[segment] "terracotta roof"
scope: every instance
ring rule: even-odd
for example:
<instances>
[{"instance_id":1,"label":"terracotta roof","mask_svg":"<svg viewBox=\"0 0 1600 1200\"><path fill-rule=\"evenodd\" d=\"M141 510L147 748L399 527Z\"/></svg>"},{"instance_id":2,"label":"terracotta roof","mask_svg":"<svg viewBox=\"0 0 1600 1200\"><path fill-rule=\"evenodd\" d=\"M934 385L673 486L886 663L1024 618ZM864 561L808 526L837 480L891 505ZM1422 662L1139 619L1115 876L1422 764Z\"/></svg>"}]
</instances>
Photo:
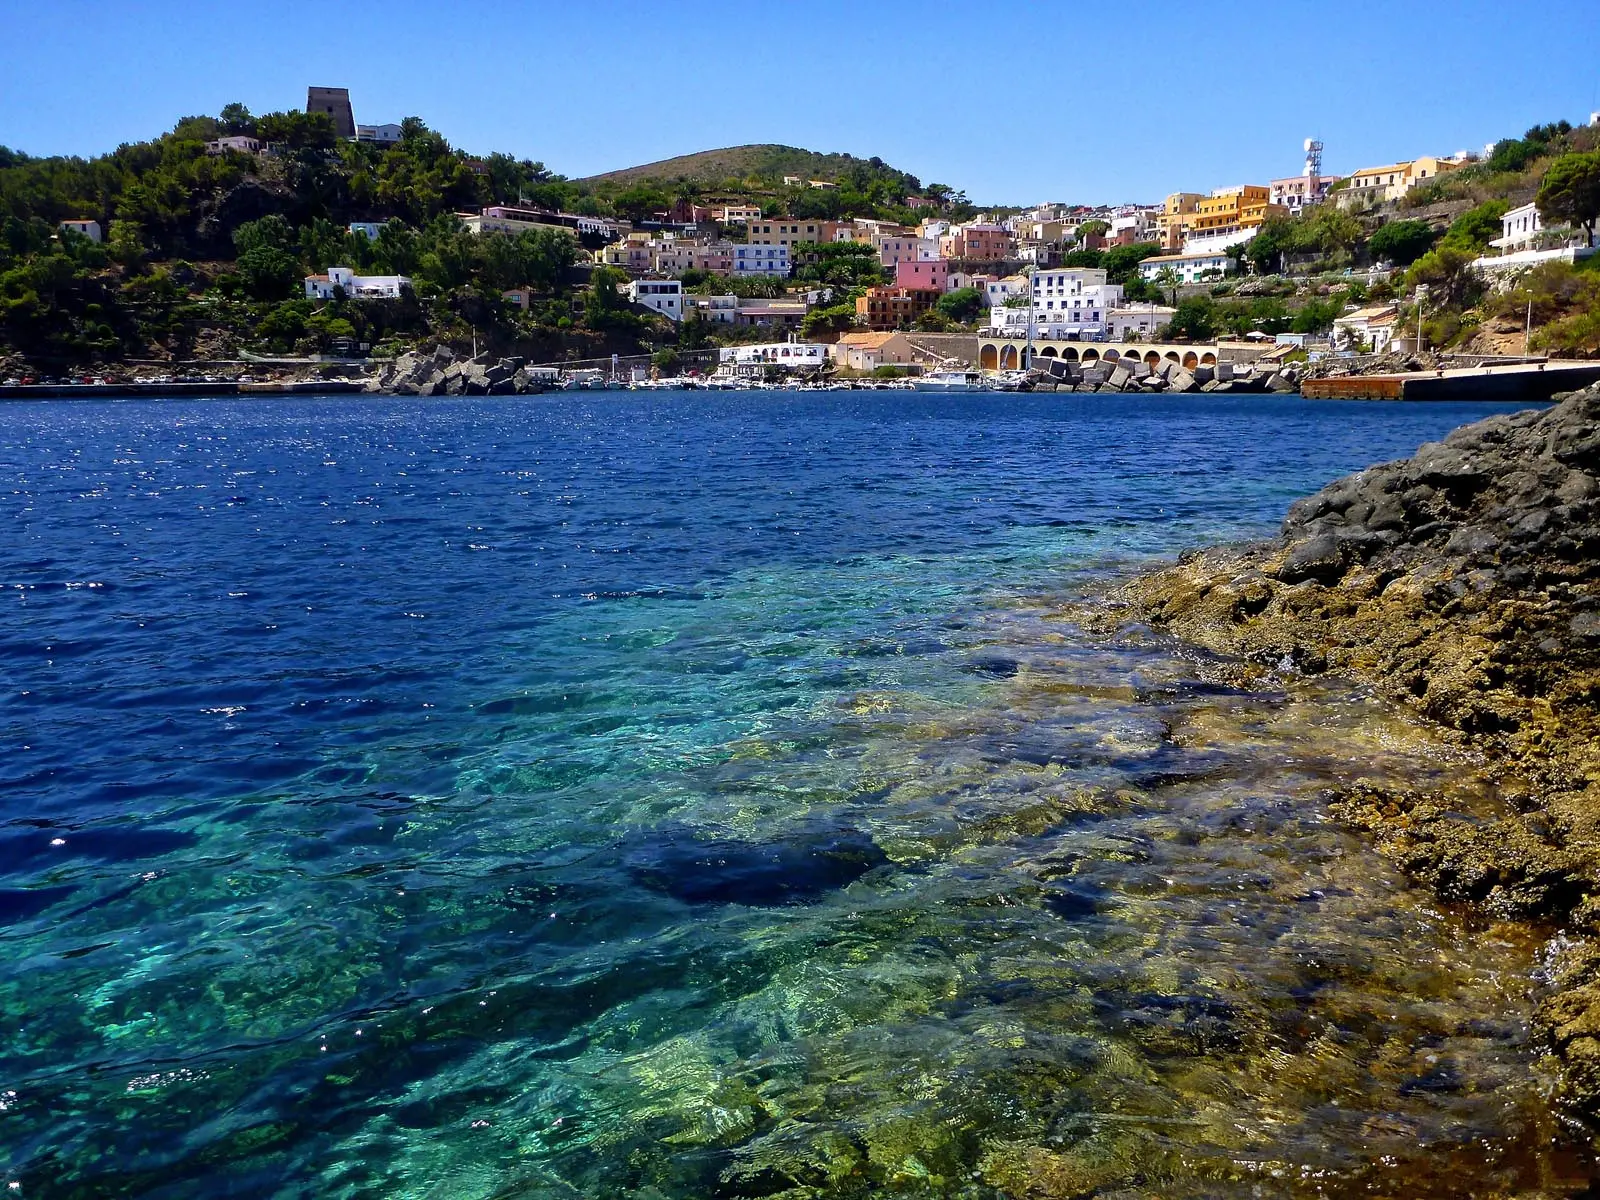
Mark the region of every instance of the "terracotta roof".
<instances>
[{"instance_id":1,"label":"terracotta roof","mask_svg":"<svg viewBox=\"0 0 1600 1200\"><path fill-rule=\"evenodd\" d=\"M862 349L876 349L880 348L897 335L893 332L877 332L873 333L849 333L842 335L839 339L839 344Z\"/></svg>"}]
</instances>

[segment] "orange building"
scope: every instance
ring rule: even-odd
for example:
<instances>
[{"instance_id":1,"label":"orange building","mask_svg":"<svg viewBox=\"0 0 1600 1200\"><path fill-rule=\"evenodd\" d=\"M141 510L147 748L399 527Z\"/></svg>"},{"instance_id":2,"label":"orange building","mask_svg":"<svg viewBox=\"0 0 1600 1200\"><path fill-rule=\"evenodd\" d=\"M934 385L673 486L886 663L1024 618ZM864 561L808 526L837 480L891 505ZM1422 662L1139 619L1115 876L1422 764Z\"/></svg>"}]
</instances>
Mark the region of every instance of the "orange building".
<instances>
[{"instance_id":1,"label":"orange building","mask_svg":"<svg viewBox=\"0 0 1600 1200\"><path fill-rule=\"evenodd\" d=\"M909 327L917 318L934 307L943 293L936 289L897 287L873 287L856 300L857 317L873 331L885 331Z\"/></svg>"},{"instance_id":2,"label":"orange building","mask_svg":"<svg viewBox=\"0 0 1600 1200\"><path fill-rule=\"evenodd\" d=\"M1255 229L1270 217L1287 217L1290 211L1284 206L1271 203L1269 187L1255 185L1243 185L1238 187L1219 189L1200 201L1189 224L1188 236L1205 238L1216 237Z\"/></svg>"}]
</instances>

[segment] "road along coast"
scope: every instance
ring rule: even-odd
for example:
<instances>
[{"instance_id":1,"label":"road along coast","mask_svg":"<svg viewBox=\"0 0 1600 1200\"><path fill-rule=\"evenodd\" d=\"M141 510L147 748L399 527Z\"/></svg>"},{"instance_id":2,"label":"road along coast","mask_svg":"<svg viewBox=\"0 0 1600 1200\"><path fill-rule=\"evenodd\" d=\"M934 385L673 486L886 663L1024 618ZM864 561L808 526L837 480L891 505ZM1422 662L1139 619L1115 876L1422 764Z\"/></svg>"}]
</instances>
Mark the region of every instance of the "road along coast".
<instances>
[{"instance_id":1,"label":"road along coast","mask_svg":"<svg viewBox=\"0 0 1600 1200\"><path fill-rule=\"evenodd\" d=\"M1500 820L1475 819L1447 793L1350 787L1331 797L1334 814L1371 834L1383 852L1446 900L1477 905L1494 917L1534 921L1551 928L1548 980L1537 1021L1563 1066L1565 1101L1590 1117L1600 1116L1600 389L1599 383L1567 396L1553 408L1492 417L1423 447L1410 459L1379 465L1337 481L1291 507L1278 538L1270 543L1186 553L1175 565L1134 580L1088 622L1105 627L1143 622L1225 657L1221 670L1245 681L1293 672L1352 676L1431 718L1480 750L1509 808Z\"/></svg>"}]
</instances>

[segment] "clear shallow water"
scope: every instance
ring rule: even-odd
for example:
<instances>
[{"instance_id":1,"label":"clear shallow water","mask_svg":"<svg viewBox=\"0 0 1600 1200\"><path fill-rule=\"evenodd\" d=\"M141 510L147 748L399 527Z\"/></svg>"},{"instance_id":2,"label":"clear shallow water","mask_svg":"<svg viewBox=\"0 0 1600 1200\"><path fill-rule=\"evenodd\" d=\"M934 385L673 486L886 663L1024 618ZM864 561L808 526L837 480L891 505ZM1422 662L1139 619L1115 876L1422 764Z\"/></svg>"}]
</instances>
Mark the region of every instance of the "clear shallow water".
<instances>
[{"instance_id":1,"label":"clear shallow water","mask_svg":"<svg viewBox=\"0 0 1600 1200\"><path fill-rule=\"evenodd\" d=\"M1271 530L1292 497L1494 410L1487 406L1314 405L1294 400L1103 401L1080 397L763 396L10 405L0 409L0 660L5 666L0 767L0 1165L22 1196L858 1196L1281 1195L1570 1193L1587 1167L1562 1148L1525 1028L1534 946L1526 935L1440 912L1321 812L1325 789L1360 777L1477 791L1472 763L1356 690L1285 680L1277 693L1235 693L1170 645L1136 631L1096 642L1059 617L1060 602L1156 554Z\"/></svg>"}]
</instances>

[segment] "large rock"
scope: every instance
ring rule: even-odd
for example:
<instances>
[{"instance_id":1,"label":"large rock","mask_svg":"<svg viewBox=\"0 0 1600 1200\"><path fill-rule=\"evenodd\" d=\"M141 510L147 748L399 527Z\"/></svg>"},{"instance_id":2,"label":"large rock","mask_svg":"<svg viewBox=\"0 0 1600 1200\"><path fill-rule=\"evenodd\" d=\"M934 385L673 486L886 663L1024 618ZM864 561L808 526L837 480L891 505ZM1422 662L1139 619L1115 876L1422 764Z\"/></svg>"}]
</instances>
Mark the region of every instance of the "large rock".
<instances>
[{"instance_id":1,"label":"large rock","mask_svg":"<svg viewBox=\"0 0 1600 1200\"><path fill-rule=\"evenodd\" d=\"M1174 371L1168 378L1169 387L1173 392L1190 392L1196 390L1198 386L1194 377L1187 371L1180 368Z\"/></svg>"},{"instance_id":2,"label":"large rock","mask_svg":"<svg viewBox=\"0 0 1600 1200\"><path fill-rule=\"evenodd\" d=\"M1564 932L1550 950L1538 1024L1565 1067L1565 1096L1583 1113L1600 1116L1600 384L1553 407L1491 417L1420 448L1412 458L1367 468L1291 505L1277 541L1246 548L1205 552L1130 584L1125 595L1143 618L1223 656L1238 683L1323 670L1350 675L1474 742L1483 756L1485 781L1500 780L1514 802L1485 817L1480 796L1349 792L1331 797L1331 812L1370 835L1405 871L1452 902L1477 905L1497 919L1531 919Z\"/></svg>"},{"instance_id":3,"label":"large rock","mask_svg":"<svg viewBox=\"0 0 1600 1200\"><path fill-rule=\"evenodd\" d=\"M1123 390L1131 381L1134 375L1127 367L1118 366L1111 371L1107 379L1107 383L1117 390Z\"/></svg>"}]
</instances>

